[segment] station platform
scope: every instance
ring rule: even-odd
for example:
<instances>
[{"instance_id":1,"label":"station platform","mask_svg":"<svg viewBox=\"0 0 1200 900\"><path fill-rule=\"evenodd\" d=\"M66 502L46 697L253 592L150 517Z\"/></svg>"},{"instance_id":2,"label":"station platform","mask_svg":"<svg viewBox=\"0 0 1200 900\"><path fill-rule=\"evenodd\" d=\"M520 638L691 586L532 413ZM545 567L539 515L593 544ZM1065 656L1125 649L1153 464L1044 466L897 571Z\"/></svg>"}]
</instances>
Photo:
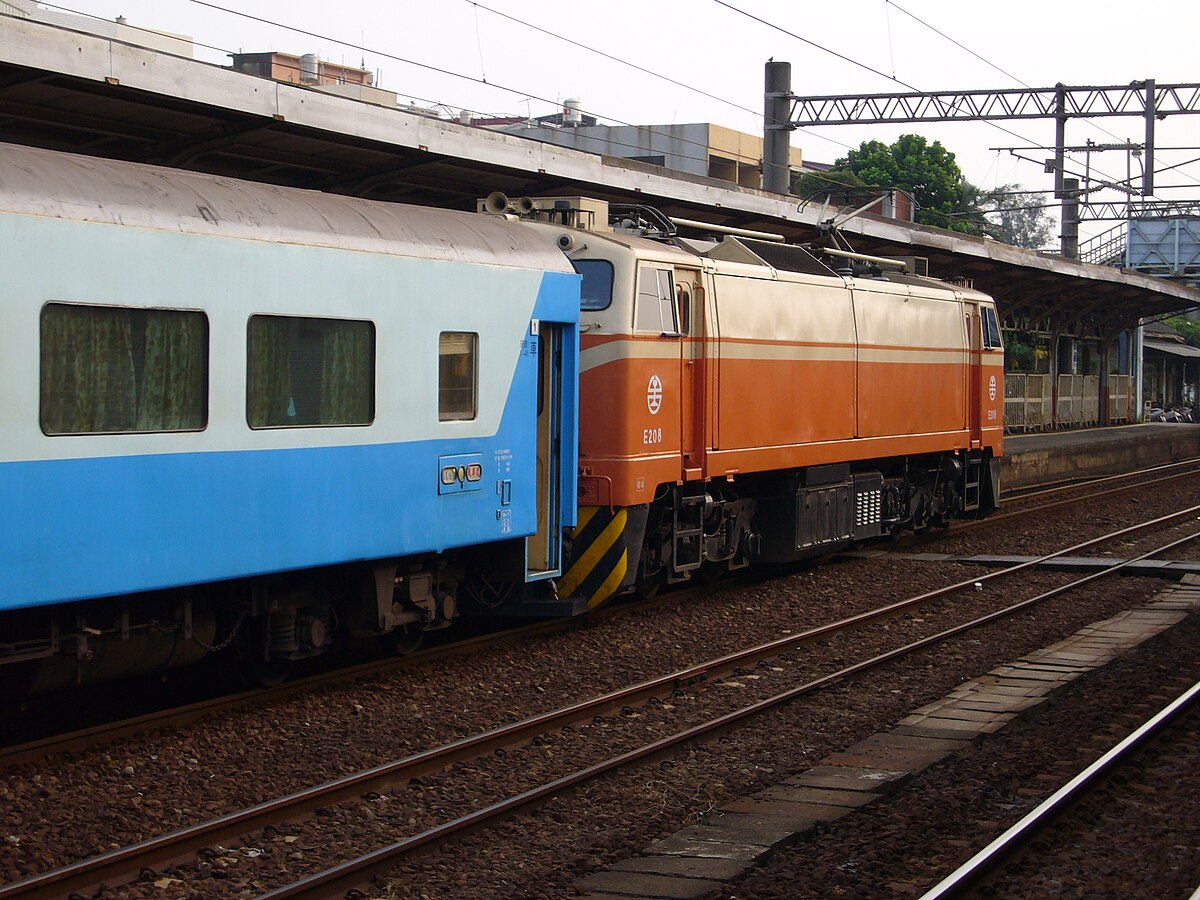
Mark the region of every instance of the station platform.
<instances>
[{"instance_id":1,"label":"station platform","mask_svg":"<svg viewBox=\"0 0 1200 900\"><path fill-rule=\"evenodd\" d=\"M1075 680L1101 668L1176 625L1200 608L1200 577L1191 575L1146 603L1085 627L1066 639L965 682L945 697L915 710L891 727L819 760L816 765L754 794L702 813L699 823L675 832L631 856L575 882L583 900L698 900L707 896L737 894L736 882L781 850L891 795L899 795L920 772L998 731Z\"/></svg>"},{"instance_id":2,"label":"station platform","mask_svg":"<svg viewBox=\"0 0 1200 900\"><path fill-rule=\"evenodd\" d=\"M1051 485L1075 479L1115 474L1137 468L1166 464L1200 456L1200 425L1180 423L1148 423L1144 424L1006 436L1001 472L1002 491L1011 491Z\"/></svg>"}]
</instances>

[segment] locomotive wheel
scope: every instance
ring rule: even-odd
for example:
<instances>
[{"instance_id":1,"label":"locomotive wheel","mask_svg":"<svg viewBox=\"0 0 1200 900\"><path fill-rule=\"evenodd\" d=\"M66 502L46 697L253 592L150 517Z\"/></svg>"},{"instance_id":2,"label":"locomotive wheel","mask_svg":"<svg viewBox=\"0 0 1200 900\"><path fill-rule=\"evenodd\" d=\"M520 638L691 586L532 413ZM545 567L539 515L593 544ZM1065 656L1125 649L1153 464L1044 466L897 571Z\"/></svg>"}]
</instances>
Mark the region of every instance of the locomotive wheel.
<instances>
[{"instance_id":1,"label":"locomotive wheel","mask_svg":"<svg viewBox=\"0 0 1200 900\"><path fill-rule=\"evenodd\" d=\"M411 626L405 626L394 630L385 635L381 639L387 651L393 655L404 656L411 654L417 651L422 643L425 635L424 630Z\"/></svg>"},{"instance_id":2,"label":"locomotive wheel","mask_svg":"<svg viewBox=\"0 0 1200 900\"><path fill-rule=\"evenodd\" d=\"M635 589L635 593L638 598L642 600L651 600L658 594L662 586L661 580L656 579L652 580L639 582Z\"/></svg>"},{"instance_id":3,"label":"locomotive wheel","mask_svg":"<svg viewBox=\"0 0 1200 900\"><path fill-rule=\"evenodd\" d=\"M251 682L263 687L275 687L285 682L291 673L293 664L291 660L279 659L266 660L256 657L247 664L247 676Z\"/></svg>"}]
</instances>

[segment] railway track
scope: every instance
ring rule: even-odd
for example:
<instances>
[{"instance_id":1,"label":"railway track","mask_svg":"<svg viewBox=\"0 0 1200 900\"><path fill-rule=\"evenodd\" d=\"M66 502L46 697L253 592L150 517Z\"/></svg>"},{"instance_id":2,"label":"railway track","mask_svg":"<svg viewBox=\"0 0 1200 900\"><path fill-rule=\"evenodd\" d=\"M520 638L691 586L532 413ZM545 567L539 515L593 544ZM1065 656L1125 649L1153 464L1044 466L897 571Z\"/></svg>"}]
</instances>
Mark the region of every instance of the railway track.
<instances>
[{"instance_id":1,"label":"railway track","mask_svg":"<svg viewBox=\"0 0 1200 900\"><path fill-rule=\"evenodd\" d=\"M79 751L164 728L187 725L201 719L255 706L266 705L320 688L382 676L422 664L436 658L470 654L577 626L572 620L548 620L454 642L401 657L375 660L301 678L270 688L258 688L146 713L138 716L48 736L0 748L0 769L36 761L54 754ZM1070 505L1087 502L1200 474L1200 458L1081 482L1076 482L1020 495L1018 501L1052 498L1069 492L1084 493L1012 511L997 513L985 519L959 522L947 532L929 532L907 538L894 546L932 543L948 535L955 536L964 531ZM685 602L694 595L713 589L709 586L690 586L649 599L615 605L589 615L590 622L634 613L661 605ZM1087 492L1090 487L1118 483L1099 492ZM730 578L722 583L722 590L737 582Z\"/></svg>"},{"instance_id":2,"label":"railway track","mask_svg":"<svg viewBox=\"0 0 1200 900\"><path fill-rule=\"evenodd\" d=\"M1140 727L1077 775L922 896L921 900L943 900L965 896L988 874L1019 856L1045 827L1072 808L1100 784L1114 776L1134 756L1168 729L1172 728L1181 717L1194 710L1200 700L1200 681L1173 700Z\"/></svg>"},{"instance_id":3,"label":"railway track","mask_svg":"<svg viewBox=\"0 0 1200 900\"><path fill-rule=\"evenodd\" d=\"M679 687L711 682L810 643L917 609L933 602L1027 570L1041 562L1169 524L1200 512L1197 506L1092 539L1035 560L931 591L848 618L716 659L577 704L390 763L225 816L1 887L0 898L58 896L133 877L145 867L158 867L187 859L199 849L251 834L267 826L302 818L314 810L386 788L505 747L523 744L575 722L668 696ZM558 778L339 866L268 894L273 897L329 896L364 884L408 854L492 822L607 774L712 738L764 712L1011 614L1120 569L1119 565L871 657L723 715ZM1141 555L1141 560L1200 536L1200 532Z\"/></svg>"}]
</instances>

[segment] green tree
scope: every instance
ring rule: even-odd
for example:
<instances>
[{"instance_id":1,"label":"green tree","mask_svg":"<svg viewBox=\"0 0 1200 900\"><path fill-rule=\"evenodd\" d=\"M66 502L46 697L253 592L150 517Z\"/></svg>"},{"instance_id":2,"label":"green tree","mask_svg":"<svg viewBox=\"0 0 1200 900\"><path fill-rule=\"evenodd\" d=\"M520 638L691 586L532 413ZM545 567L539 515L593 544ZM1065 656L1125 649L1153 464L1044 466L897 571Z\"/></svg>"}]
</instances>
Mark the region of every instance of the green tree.
<instances>
[{"instance_id":1,"label":"green tree","mask_svg":"<svg viewBox=\"0 0 1200 900\"><path fill-rule=\"evenodd\" d=\"M838 195L852 189L866 186L865 182L851 170L839 166L827 171L805 171L793 181L792 193L806 199L819 199L826 194Z\"/></svg>"},{"instance_id":2,"label":"green tree","mask_svg":"<svg viewBox=\"0 0 1200 900\"><path fill-rule=\"evenodd\" d=\"M1200 347L1200 322L1189 319L1183 316L1177 316L1165 319L1165 324L1184 336L1186 343L1193 346Z\"/></svg>"},{"instance_id":3,"label":"green tree","mask_svg":"<svg viewBox=\"0 0 1200 900\"><path fill-rule=\"evenodd\" d=\"M839 169L848 169L868 185L903 188L912 195L919 208L916 218L918 222L967 233L980 233L987 224L978 203L980 192L965 181L952 153L936 140L931 144L921 135L905 134L890 146L876 140L864 142L834 164Z\"/></svg>"},{"instance_id":4,"label":"green tree","mask_svg":"<svg viewBox=\"0 0 1200 900\"><path fill-rule=\"evenodd\" d=\"M1045 211L1043 195L1035 193L1023 192L1018 184L1004 184L983 195L981 204L997 239L1015 246L1037 249L1049 247L1054 236L1055 220Z\"/></svg>"}]
</instances>

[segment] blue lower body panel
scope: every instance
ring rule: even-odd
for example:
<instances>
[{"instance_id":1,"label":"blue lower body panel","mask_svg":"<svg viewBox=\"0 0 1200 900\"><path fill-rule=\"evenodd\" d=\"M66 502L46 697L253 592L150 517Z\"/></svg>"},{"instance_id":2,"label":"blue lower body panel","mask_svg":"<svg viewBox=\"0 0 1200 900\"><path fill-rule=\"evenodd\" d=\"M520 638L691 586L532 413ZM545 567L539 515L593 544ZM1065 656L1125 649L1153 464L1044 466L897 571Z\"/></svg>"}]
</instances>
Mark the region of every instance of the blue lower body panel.
<instances>
[{"instance_id":1,"label":"blue lower body panel","mask_svg":"<svg viewBox=\"0 0 1200 900\"><path fill-rule=\"evenodd\" d=\"M532 454L504 474L513 484L511 501L501 516L494 460L499 449L511 450L515 442L496 439L487 446L469 440L466 446L437 442L263 451L224 452L10 463L0 466L0 496L5 497L5 515L0 526L0 610L354 561L430 552L527 535L535 528ZM485 471L481 490L439 496L439 457L448 451L482 453Z\"/></svg>"}]
</instances>

